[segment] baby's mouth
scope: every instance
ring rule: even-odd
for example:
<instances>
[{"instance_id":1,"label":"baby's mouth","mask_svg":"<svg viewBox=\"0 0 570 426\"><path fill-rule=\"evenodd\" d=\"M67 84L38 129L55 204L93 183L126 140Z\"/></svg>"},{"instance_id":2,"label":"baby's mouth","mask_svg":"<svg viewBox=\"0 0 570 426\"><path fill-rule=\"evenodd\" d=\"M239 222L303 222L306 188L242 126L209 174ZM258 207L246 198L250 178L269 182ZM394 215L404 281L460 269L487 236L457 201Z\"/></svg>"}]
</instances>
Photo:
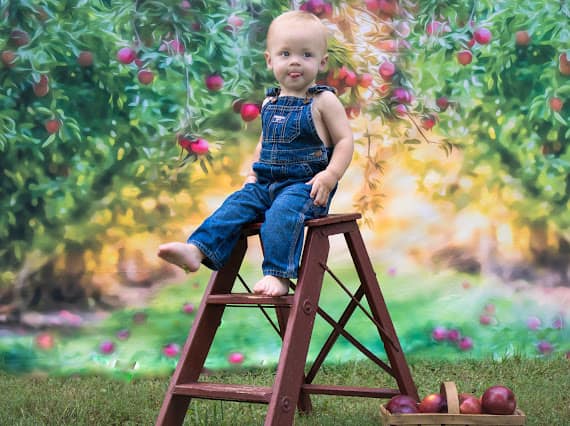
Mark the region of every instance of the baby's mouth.
<instances>
[{"instance_id":1,"label":"baby's mouth","mask_svg":"<svg viewBox=\"0 0 570 426\"><path fill-rule=\"evenodd\" d=\"M301 76L301 73L299 72L290 72L289 75L291 78L297 78Z\"/></svg>"}]
</instances>

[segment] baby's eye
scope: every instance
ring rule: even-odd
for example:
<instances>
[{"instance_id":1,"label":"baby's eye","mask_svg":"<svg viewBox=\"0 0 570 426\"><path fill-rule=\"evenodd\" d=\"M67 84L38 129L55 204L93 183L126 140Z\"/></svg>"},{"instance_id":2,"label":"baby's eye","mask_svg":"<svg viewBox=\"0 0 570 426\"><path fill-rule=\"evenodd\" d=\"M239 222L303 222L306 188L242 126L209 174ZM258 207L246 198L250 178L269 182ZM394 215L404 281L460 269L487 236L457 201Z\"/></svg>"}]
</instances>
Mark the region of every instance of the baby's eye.
<instances>
[{"instance_id":1,"label":"baby's eye","mask_svg":"<svg viewBox=\"0 0 570 426\"><path fill-rule=\"evenodd\" d=\"M287 51L282 51L281 53L281 57L282 56L288 57L289 56L289 52Z\"/></svg>"},{"instance_id":2,"label":"baby's eye","mask_svg":"<svg viewBox=\"0 0 570 426\"><path fill-rule=\"evenodd\" d=\"M311 52L305 52L304 55L304 57L311 57L313 56Z\"/></svg>"}]
</instances>

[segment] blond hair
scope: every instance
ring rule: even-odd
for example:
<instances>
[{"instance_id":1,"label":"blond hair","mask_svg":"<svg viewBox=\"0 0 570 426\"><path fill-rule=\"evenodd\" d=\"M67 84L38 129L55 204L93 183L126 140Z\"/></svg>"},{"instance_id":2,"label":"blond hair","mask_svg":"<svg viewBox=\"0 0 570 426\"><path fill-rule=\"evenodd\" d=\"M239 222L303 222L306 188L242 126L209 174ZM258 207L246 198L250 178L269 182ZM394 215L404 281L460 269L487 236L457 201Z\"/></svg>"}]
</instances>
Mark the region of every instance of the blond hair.
<instances>
[{"instance_id":1,"label":"blond hair","mask_svg":"<svg viewBox=\"0 0 570 426\"><path fill-rule=\"evenodd\" d=\"M325 53L327 50L327 29L318 17L312 13L299 10L292 10L284 13L276 17L271 23L268 29L266 44L269 46L272 37L275 32L278 31L278 26L289 23L308 25L314 26L318 31L322 33L322 39L324 51Z\"/></svg>"}]
</instances>

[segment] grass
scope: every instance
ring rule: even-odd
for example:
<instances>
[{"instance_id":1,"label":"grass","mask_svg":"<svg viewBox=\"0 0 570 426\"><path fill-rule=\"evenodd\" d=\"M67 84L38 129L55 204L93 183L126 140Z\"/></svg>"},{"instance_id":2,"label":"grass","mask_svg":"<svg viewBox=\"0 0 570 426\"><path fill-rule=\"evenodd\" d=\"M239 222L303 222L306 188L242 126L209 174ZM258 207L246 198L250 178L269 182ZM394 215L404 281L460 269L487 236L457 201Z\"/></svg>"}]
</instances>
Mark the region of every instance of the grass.
<instances>
[{"instance_id":1,"label":"grass","mask_svg":"<svg viewBox=\"0 0 570 426\"><path fill-rule=\"evenodd\" d=\"M166 377L137 378L129 382L97 376L78 376L64 377L24 375L11 375L0 372L0 386L2 393L0 400L0 424L13 426L26 425L153 425L169 381ZM442 361L411 360L410 366L420 395L437 392L442 381L454 380L460 392L468 392L480 395L486 387L495 384L504 384L512 388L516 395L520 408L526 413L528 426L560 426L570 424L570 391L569 360L562 357L545 359L529 359L522 357L514 357L501 361L486 360ZM380 425L379 406L384 400L323 396L313 396L314 411L309 415L296 416L295 425ZM186 425L259 425L263 423L266 405L216 401L193 400L186 418ZM392 387L394 382L368 360L331 365L325 365L317 377L315 383ZM207 380L228 383L251 383L266 385L271 384L273 372L269 369L243 370L215 372Z\"/></svg>"}]
</instances>

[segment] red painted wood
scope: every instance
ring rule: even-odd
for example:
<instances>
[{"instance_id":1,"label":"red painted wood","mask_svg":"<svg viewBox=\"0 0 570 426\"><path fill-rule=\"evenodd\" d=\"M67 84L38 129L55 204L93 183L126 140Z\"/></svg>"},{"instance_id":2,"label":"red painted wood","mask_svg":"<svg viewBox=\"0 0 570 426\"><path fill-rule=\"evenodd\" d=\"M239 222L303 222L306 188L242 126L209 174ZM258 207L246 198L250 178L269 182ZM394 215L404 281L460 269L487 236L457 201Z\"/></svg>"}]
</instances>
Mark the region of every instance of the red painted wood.
<instances>
[{"instance_id":1,"label":"red painted wood","mask_svg":"<svg viewBox=\"0 0 570 426\"><path fill-rule=\"evenodd\" d=\"M156 423L158 425L182 425L191 398L216 399L269 404L264 425L292 425L296 408L307 413L313 409L309 394L337 395L359 397L388 398L400 393L411 395L417 399L417 391L400 345L357 225L356 220L360 218L360 214L336 214L306 222L307 233L299 275L294 293L280 297L273 297L231 292L247 247L247 236L258 235L261 224L253 224L247 226L228 263L223 269L213 274L197 313L195 320L172 378ZM199 377L226 306L275 306L279 326L278 330L283 342L273 387L265 387L199 382ZM326 356L339 335L343 335L397 380L398 389L311 384ZM359 277L361 285L338 321L334 321L318 304L329 251L328 236L343 233ZM371 311L371 324L377 328L389 359L389 366L361 345L343 329L358 305L361 297L366 297ZM325 343L307 377L304 373L315 317L318 313L333 326L333 331Z\"/></svg>"}]
</instances>

